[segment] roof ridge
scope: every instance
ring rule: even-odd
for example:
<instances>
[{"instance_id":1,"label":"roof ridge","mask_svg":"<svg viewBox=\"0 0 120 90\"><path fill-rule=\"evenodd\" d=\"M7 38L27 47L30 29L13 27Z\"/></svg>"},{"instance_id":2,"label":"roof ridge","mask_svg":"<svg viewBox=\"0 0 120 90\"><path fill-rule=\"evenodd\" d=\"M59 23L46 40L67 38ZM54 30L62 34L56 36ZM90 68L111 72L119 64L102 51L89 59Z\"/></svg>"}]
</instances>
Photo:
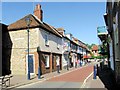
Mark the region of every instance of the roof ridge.
<instances>
[{"instance_id":1,"label":"roof ridge","mask_svg":"<svg viewBox=\"0 0 120 90\"><path fill-rule=\"evenodd\" d=\"M44 24L47 24L49 27L62 37L58 32L55 31L57 30L54 30L53 26L50 25L50 24L43 22L40 20L39 20L37 16L33 15L44 27Z\"/></svg>"},{"instance_id":2,"label":"roof ridge","mask_svg":"<svg viewBox=\"0 0 120 90\"><path fill-rule=\"evenodd\" d=\"M42 25L43 23L38 17L33 14L31 15L34 16Z\"/></svg>"},{"instance_id":3,"label":"roof ridge","mask_svg":"<svg viewBox=\"0 0 120 90\"><path fill-rule=\"evenodd\" d=\"M8 25L8 30L12 30L13 29L14 30L14 29L16 30L16 29L25 29L27 26L26 23L24 19L28 17L31 18L31 20L34 19L35 21L39 21L37 22L39 24L39 23L41 24L39 20L37 20L37 18L33 16L32 14L27 14L27 15L25 15L25 16L21 18L16 21ZM30 27L34 27L34 26L37 26L37 24L35 25L35 24L34 25L32 21ZM18 24L21 23L21 24ZM36 19L36 20L35 19Z\"/></svg>"},{"instance_id":4,"label":"roof ridge","mask_svg":"<svg viewBox=\"0 0 120 90\"><path fill-rule=\"evenodd\" d=\"M62 36L56 29L56 28L50 25L51 28L53 28L53 30L57 33L62 37Z\"/></svg>"},{"instance_id":5,"label":"roof ridge","mask_svg":"<svg viewBox=\"0 0 120 90\"><path fill-rule=\"evenodd\" d=\"M62 37L61 34L58 33L52 26L47 23L43 22L45 24L49 27L57 34L61 37Z\"/></svg>"}]
</instances>

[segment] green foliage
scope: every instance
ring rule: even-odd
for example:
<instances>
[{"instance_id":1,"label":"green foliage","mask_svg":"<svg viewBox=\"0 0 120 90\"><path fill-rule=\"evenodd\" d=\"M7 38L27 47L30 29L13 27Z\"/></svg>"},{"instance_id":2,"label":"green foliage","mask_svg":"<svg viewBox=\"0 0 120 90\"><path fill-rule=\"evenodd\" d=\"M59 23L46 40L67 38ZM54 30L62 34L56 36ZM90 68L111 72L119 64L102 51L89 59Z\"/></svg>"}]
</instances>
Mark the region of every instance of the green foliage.
<instances>
[{"instance_id":1,"label":"green foliage","mask_svg":"<svg viewBox=\"0 0 120 90\"><path fill-rule=\"evenodd\" d=\"M103 56L102 54L99 56L94 56L91 52L91 59L96 59L107 58L108 57L107 52L107 43L105 42L104 41L102 45L98 45L99 49L100 50L98 51L103 53ZM89 45L91 44L86 44L86 45L91 51L92 47L93 46L97 44L93 44Z\"/></svg>"},{"instance_id":2,"label":"green foliage","mask_svg":"<svg viewBox=\"0 0 120 90\"><path fill-rule=\"evenodd\" d=\"M92 56L91 59L103 59L107 58L107 55L102 55L98 56Z\"/></svg>"},{"instance_id":3,"label":"green foliage","mask_svg":"<svg viewBox=\"0 0 120 90\"><path fill-rule=\"evenodd\" d=\"M86 46L90 49L92 49L92 45L93 46L97 44L93 44L89 45L91 44L86 44Z\"/></svg>"}]
</instances>

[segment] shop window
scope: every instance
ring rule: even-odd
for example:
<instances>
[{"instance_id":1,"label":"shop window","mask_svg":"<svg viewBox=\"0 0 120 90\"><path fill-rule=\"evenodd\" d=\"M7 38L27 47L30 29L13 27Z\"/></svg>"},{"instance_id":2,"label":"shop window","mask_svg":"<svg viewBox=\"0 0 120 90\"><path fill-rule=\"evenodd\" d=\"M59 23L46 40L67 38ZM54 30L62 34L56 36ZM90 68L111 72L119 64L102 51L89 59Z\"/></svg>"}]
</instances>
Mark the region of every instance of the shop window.
<instances>
[{"instance_id":1,"label":"shop window","mask_svg":"<svg viewBox=\"0 0 120 90\"><path fill-rule=\"evenodd\" d=\"M45 67L49 67L49 56L47 55L45 55Z\"/></svg>"}]
</instances>

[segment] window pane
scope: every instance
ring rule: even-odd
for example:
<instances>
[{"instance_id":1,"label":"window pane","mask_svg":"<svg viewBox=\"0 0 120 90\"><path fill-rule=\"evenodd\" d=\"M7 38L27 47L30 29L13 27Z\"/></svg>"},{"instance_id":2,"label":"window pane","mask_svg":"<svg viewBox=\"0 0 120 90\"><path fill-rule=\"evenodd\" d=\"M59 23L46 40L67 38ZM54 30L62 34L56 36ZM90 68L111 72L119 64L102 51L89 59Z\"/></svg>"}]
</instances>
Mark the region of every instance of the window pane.
<instances>
[{"instance_id":1,"label":"window pane","mask_svg":"<svg viewBox=\"0 0 120 90\"><path fill-rule=\"evenodd\" d=\"M45 56L45 67L49 67L49 56Z\"/></svg>"},{"instance_id":2,"label":"window pane","mask_svg":"<svg viewBox=\"0 0 120 90\"><path fill-rule=\"evenodd\" d=\"M47 66L47 57L45 55L45 66Z\"/></svg>"},{"instance_id":3,"label":"window pane","mask_svg":"<svg viewBox=\"0 0 120 90\"><path fill-rule=\"evenodd\" d=\"M50 44L48 42L48 37L49 36L45 35L45 45L46 45Z\"/></svg>"}]
</instances>

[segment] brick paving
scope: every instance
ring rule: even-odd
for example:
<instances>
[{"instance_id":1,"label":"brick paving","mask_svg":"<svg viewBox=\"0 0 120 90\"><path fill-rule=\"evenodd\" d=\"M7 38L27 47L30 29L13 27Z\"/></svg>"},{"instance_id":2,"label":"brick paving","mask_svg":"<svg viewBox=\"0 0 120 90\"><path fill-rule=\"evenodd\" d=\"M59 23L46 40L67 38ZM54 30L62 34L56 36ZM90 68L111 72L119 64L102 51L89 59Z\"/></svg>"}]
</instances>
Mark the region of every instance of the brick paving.
<instances>
[{"instance_id":1,"label":"brick paving","mask_svg":"<svg viewBox=\"0 0 120 90\"><path fill-rule=\"evenodd\" d=\"M85 66L76 68L70 68L70 70L68 71L63 69L59 75L57 72L55 72L49 73L41 76L43 77L42 79L38 79L38 78L33 76L31 80L27 80L27 76L20 76L16 75L18 76L13 76L13 78L11 80L11 87L8 87L8 89L13 88L20 86L26 85L32 83L42 81L52 82L56 81L57 82L62 82L60 81L64 82L62 81L69 82L75 82L77 83L82 82L82 84L88 75L89 77L89 75L93 70L93 63L91 64L89 64ZM92 83L94 82L90 82ZM93 84L89 84L91 85Z\"/></svg>"},{"instance_id":2,"label":"brick paving","mask_svg":"<svg viewBox=\"0 0 120 90\"><path fill-rule=\"evenodd\" d=\"M53 78L47 81L60 81L73 82L82 82L86 79L87 75L88 77L90 73L91 74L93 71L93 66L90 65L90 66L85 67L77 69L77 70L67 73L58 77Z\"/></svg>"},{"instance_id":3,"label":"brick paving","mask_svg":"<svg viewBox=\"0 0 120 90\"><path fill-rule=\"evenodd\" d=\"M62 74L76 69L77 68L70 68L69 71L65 69L61 70L61 73L59 74L58 75L57 71L50 73L45 74L41 76L41 80L40 78L39 80L37 76L31 76L31 80L27 80L27 75L13 75L13 77L11 79L10 83L10 87L7 88L11 89L9 88L14 88L20 86L33 83L35 82L44 81L51 78L54 78L54 76L58 76ZM7 85L8 85L8 84L7 83Z\"/></svg>"}]
</instances>

